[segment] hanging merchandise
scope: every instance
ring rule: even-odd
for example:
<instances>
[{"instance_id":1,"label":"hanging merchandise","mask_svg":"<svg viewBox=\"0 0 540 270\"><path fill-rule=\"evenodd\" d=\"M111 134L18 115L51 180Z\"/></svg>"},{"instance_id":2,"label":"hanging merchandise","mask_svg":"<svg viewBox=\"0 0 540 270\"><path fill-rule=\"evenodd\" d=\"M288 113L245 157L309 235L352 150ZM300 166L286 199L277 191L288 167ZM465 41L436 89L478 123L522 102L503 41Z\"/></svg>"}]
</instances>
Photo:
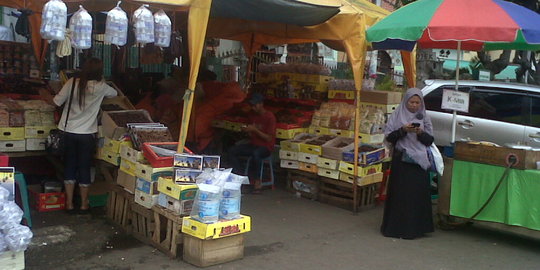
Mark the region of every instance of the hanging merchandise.
<instances>
[{"instance_id":1,"label":"hanging merchandise","mask_svg":"<svg viewBox=\"0 0 540 270\"><path fill-rule=\"evenodd\" d=\"M43 39L50 40L64 40L65 36L66 27L67 21L67 6L60 0L49 0L44 6L42 12L42 21L40 29L40 33Z\"/></svg>"},{"instance_id":2,"label":"hanging merchandise","mask_svg":"<svg viewBox=\"0 0 540 270\"><path fill-rule=\"evenodd\" d=\"M149 5L143 5L135 11L133 15L134 29L135 34L136 42L143 44L151 43L154 42L154 18L151 12L147 7Z\"/></svg>"},{"instance_id":3,"label":"hanging merchandise","mask_svg":"<svg viewBox=\"0 0 540 270\"><path fill-rule=\"evenodd\" d=\"M124 12L119 6L122 1L118 1L117 6L108 12L106 22L106 27L104 40L107 43L113 44L119 46L124 46L127 42L128 24L128 20L126 12Z\"/></svg>"},{"instance_id":4,"label":"hanging merchandise","mask_svg":"<svg viewBox=\"0 0 540 270\"><path fill-rule=\"evenodd\" d=\"M72 33L72 44L73 48L78 49L90 49L92 42L92 18L88 12L81 6L79 6L79 10L75 13L73 15L70 20L70 29Z\"/></svg>"},{"instance_id":5,"label":"hanging merchandise","mask_svg":"<svg viewBox=\"0 0 540 270\"><path fill-rule=\"evenodd\" d=\"M61 58L66 56L70 56L72 54L71 39L71 30L67 29L66 35L64 40L60 42L59 43L57 47L56 53L57 57Z\"/></svg>"},{"instance_id":6,"label":"hanging merchandise","mask_svg":"<svg viewBox=\"0 0 540 270\"><path fill-rule=\"evenodd\" d=\"M171 28L172 24L170 19L167 15L163 10L160 10L154 14L155 32L155 45L159 47L169 47L171 39Z\"/></svg>"}]
</instances>

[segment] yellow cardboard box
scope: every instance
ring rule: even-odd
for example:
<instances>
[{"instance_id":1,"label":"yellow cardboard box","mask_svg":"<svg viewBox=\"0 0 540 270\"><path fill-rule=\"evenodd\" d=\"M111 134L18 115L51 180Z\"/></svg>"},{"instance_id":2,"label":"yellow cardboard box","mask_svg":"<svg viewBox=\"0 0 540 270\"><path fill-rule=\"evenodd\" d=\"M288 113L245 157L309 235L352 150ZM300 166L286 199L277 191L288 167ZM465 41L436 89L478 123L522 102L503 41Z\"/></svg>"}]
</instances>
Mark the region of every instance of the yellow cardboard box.
<instances>
[{"instance_id":1,"label":"yellow cardboard box","mask_svg":"<svg viewBox=\"0 0 540 270\"><path fill-rule=\"evenodd\" d=\"M198 188L197 185L180 185L175 183L172 178L159 177L158 182L158 191L175 199L180 200L185 200L194 199Z\"/></svg>"},{"instance_id":2,"label":"yellow cardboard box","mask_svg":"<svg viewBox=\"0 0 540 270\"><path fill-rule=\"evenodd\" d=\"M196 220L190 217L184 217L182 224L182 232L200 239L216 239L239 234L245 233L251 231L251 217L249 216L241 215L241 218L233 220L224 220L216 223L208 224L203 223Z\"/></svg>"}]
</instances>

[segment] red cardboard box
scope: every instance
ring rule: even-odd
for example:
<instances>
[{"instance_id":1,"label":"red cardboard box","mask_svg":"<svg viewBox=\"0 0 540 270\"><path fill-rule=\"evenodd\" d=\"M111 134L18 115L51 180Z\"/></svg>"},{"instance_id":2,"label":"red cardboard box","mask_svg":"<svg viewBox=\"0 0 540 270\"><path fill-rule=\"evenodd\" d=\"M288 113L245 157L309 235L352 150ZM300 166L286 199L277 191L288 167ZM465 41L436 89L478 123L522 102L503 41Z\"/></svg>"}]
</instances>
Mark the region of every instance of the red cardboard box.
<instances>
[{"instance_id":1,"label":"red cardboard box","mask_svg":"<svg viewBox=\"0 0 540 270\"><path fill-rule=\"evenodd\" d=\"M61 210L65 209L65 193L61 192L57 192L45 193L41 192L41 186L37 185L29 185L28 190L30 194L31 203L37 211L42 212L47 212L52 211Z\"/></svg>"}]
</instances>

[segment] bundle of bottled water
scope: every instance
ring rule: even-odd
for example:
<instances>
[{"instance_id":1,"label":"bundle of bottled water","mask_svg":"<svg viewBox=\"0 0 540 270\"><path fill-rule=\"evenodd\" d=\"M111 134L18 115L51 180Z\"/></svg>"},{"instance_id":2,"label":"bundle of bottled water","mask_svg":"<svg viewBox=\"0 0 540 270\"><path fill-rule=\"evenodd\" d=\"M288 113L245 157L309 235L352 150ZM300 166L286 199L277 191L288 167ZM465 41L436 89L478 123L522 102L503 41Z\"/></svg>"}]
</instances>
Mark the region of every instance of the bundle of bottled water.
<instances>
[{"instance_id":1,"label":"bundle of bottled water","mask_svg":"<svg viewBox=\"0 0 540 270\"><path fill-rule=\"evenodd\" d=\"M23 251L26 250L31 241L33 235L30 229L26 226L20 224L23 216L23 212L15 202L7 200L9 195L9 191L2 187L0 187L0 254L8 250L15 252Z\"/></svg>"},{"instance_id":2,"label":"bundle of bottled water","mask_svg":"<svg viewBox=\"0 0 540 270\"><path fill-rule=\"evenodd\" d=\"M119 6L121 1L119 1L116 7L111 10L107 13L106 26L105 31L104 42L119 46L123 46L127 43L128 23L128 18L126 13Z\"/></svg>"},{"instance_id":3,"label":"bundle of bottled water","mask_svg":"<svg viewBox=\"0 0 540 270\"><path fill-rule=\"evenodd\" d=\"M90 49L92 42L92 18L88 12L81 6L79 6L79 10L73 14L70 20L70 29L72 33L72 47L76 49Z\"/></svg>"},{"instance_id":4,"label":"bundle of bottled water","mask_svg":"<svg viewBox=\"0 0 540 270\"><path fill-rule=\"evenodd\" d=\"M247 177L235 175L231 173L231 169L206 169L197 177L196 181L198 188L197 194L192 208L191 217L194 219L204 223L213 223L217 222L221 219L228 220L240 218L241 187L242 183L249 182Z\"/></svg>"},{"instance_id":5,"label":"bundle of bottled water","mask_svg":"<svg viewBox=\"0 0 540 270\"><path fill-rule=\"evenodd\" d=\"M59 0L49 0L44 6L42 12L42 20L40 29L40 33L43 39L50 40L58 40L60 41L65 39L66 26L67 22L67 7L63 1Z\"/></svg>"},{"instance_id":6,"label":"bundle of bottled water","mask_svg":"<svg viewBox=\"0 0 540 270\"><path fill-rule=\"evenodd\" d=\"M151 12L147 7L149 5L143 5L136 10L133 15L133 20L135 36L136 42L143 44L150 43L154 42L154 18Z\"/></svg>"},{"instance_id":7,"label":"bundle of bottled water","mask_svg":"<svg viewBox=\"0 0 540 270\"><path fill-rule=\"evenodd\" d=\"M154 44L159 47L169 47L171 38L172 30L171 31L172 24L170 19L167 15L163 10L160 10L154 14L155 36L155 40Z\"/></svg>"}]
</instances>

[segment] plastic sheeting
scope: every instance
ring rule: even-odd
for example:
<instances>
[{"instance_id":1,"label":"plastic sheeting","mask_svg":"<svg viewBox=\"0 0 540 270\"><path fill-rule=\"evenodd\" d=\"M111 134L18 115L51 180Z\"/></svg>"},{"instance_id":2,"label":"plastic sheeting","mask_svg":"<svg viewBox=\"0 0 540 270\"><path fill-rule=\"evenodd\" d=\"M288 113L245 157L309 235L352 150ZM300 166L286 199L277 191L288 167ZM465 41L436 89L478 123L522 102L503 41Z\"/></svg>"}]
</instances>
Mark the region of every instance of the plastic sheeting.
<instances>
[{"instance_id":1,"label":"plastic sheeting","mask_svg":"<svg viewBox=\"0 0 540 270\"><path fill-rule=\"evenodd\" d=\"M494 222L523 227L536 230L540 230L540 196L537 195L540 190L540 171L536 170L523 170L511 169L508 178L504 180L491 201L479 215L474 219L478 220ZM506 168L503 167L455 160L453 166L450 206L450 215L461 217L468 218L477 212L490 196Z\"/></svg>"}]
</instances>

